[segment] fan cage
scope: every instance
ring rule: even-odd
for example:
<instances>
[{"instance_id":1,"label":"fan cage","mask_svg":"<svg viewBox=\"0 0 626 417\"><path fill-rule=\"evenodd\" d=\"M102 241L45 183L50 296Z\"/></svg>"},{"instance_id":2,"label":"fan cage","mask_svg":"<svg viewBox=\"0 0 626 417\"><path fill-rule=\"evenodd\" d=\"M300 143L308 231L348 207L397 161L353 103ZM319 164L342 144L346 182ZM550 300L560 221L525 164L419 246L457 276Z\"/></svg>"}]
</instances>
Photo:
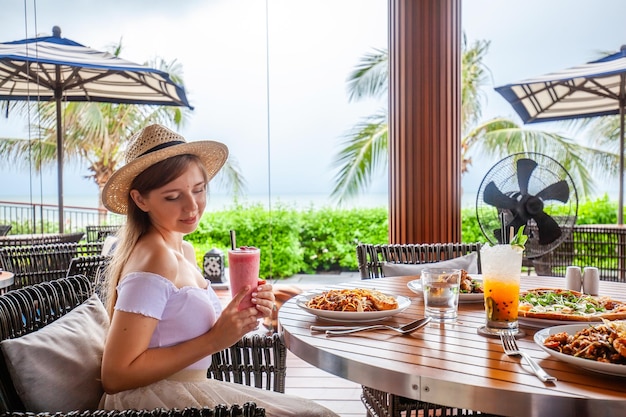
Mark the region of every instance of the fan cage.
<instances>
[{"instance_id":1,"label":"fan cage","mask_svg":"<svg viewBox=\"0 0 626 417\"><path fill-rule=\"evenodd\" d=\"M526 246L525 257L530 258L535 258L550 252L560 245L571 233L572 228L576 222L578 201L577 192L572 178L564 167L558 162L547 155L529 152L524 152L511 155L499 161L487 172L480 185L476 201L476 213L478 221L484 236L492 244L500 243L495 234L495 230L501 230L500 216L504 214L505 222L509 223L515 214L511 210L500 209L484 202L484 189L492 181L500 191L510 197L515 198L520 196L520 186L518 181L517 164L518 159L527 158L533 160L538 164L531 173L528 183L528 194L535 196L547 187L562 180L566 182L570 192L568 200L564 202L556 200L542 200L544 204L543 211L557 222L561 230L561 237L548 244L539 244L539 231L536 223L532 218L526 223L525 232L529 237Z\"/></svg>"}]
</instances>

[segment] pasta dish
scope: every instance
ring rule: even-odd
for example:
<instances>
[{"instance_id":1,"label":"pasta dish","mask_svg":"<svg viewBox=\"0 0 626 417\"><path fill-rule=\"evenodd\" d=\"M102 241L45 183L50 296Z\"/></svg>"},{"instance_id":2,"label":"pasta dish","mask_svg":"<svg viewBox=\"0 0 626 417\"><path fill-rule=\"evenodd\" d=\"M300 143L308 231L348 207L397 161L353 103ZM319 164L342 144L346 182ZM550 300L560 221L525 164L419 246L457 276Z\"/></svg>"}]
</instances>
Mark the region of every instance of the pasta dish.
<instances>
[{"instance_id":1,"label":"pasta dish","mask_svg":"<svg viewBox=\"0 0 626 417\"><path fill-rule=\"evenodd\" d=\"M306 306L314 309L334 311L359 312L390 310L398 308L398 303L396 299L381 292L376 290L362 289L339 289L326 291L321 294L314 297L307 301Z\"/></svg>"}]
</instances>

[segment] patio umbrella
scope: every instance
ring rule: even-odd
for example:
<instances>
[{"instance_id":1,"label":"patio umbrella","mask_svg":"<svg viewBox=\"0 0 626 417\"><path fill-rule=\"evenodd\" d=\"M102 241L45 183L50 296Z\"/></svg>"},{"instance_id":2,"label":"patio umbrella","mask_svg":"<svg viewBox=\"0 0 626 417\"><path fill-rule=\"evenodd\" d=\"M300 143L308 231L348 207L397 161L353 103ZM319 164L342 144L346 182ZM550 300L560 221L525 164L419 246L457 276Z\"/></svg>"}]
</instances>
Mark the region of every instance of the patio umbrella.
<instances>
[{"instance_id":1,"label":"patio umbrella","mask_svg":"<svg viewBox=\"0 0 626 417\"><path fill-rule=\"evenodd\" d=\"M63 233L63 134L61 105L62 101L97 102L191 107L187 100L184 89L172 81L169 75L165 72L119 58L107 52L98 51L62 37L60 27L54 26L52 36L32 38L4 43L0 43L0 100L33 101L54 100L56 104L59 229Z\"/></svg>"},{"instance_id":2,"label":"patio umbrella","mask_svg":"<svg viewBox=\"0 0 626 417\"><path fill-rule=\"evenodd\" d=\"M620 52L605 57L601 59L553 73L495 88L513 107L524 123L531 123L593 117L620 114L620 163L618 224L623 224L624 186L624 126L626 99L626 46L622 46Z\"/></svg>"}]
</instances>

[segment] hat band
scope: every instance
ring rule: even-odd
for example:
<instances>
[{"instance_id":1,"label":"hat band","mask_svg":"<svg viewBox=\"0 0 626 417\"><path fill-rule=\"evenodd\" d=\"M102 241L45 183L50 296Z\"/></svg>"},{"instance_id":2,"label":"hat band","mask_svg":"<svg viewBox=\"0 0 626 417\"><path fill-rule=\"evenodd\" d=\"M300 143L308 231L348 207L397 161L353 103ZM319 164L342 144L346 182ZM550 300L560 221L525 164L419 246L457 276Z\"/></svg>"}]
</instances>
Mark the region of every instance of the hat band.
<instances>
[{"instance_id":1,"label":"hat band","mask_svg":"<svg viewBox=\"0 0 626 417\"><path fill-rule=\"evenodd\" d=\"M156 146L144 152L137 157L141 157L153 152L166 148L177 145L187 143L183 141L171 141L169 142L163 143Z\"/></svg>"}]
</instances>

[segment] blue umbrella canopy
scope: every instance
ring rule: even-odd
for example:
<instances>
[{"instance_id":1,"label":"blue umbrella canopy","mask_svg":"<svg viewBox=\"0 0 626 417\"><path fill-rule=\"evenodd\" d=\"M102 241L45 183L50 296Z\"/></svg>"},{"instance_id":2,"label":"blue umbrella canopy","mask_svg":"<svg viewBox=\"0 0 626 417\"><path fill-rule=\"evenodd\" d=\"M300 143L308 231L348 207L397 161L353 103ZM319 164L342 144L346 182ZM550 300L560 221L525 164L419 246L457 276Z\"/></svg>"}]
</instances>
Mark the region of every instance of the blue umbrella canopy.
<instances>
[{"instance_id":1,"label":"blue umbrella canopy","mask_svg":"<svg viewBox=\"0 0 626 417\"><path fill-rule=\"evenodd\" d=\"M524 123L531 123L595 117L620 114L620 164L618 224L623 224L624 186L624 126L626 99L626 46L622 46L620 51L600 59L567 69L495 88L513 107Z\"/></svg>"},{"instance_id":2,"label":"blue umbrella canopy","mask_svg":"<svg viewBox=\"0 0 626 417\"><path fill-rule=\"evenodd\" d=\"M107 52L98 51L68 39L61 37L61 30L55 25L52 36L32 38L4 43L0 43L0 100L33 101L55 101L57 108L57 152L59 223L60 232L63 231L63 170L61 101L122 103L129 104L193 107L189 104L183 87L175 83L166 72L128 61Z\"/></svg>"},{"instance_id":3,"label":"blue umbrella canopy","mask_svg":"<svg viewBox=\"0 0 626 417\"><path fill-rule=\"evenodd\" d=\"M186 97L184 88L173 82L168 74L162 71L119 58L110 53L95 50L60 36L60 29L55 27L53 36L33 38L4 43L0 43L0 100L49 100L61 98L65 101L122 103L191 107Z\"/></svg>"}]
</instances>

